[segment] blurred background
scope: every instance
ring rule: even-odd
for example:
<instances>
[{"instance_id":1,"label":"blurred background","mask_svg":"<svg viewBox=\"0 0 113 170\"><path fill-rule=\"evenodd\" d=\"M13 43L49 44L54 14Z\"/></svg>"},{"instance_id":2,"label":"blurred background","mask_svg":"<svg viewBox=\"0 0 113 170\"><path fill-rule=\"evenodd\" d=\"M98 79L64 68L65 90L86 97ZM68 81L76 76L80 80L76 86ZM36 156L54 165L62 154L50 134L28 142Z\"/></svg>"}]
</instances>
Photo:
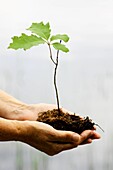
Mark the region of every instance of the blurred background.
<instances>
[{"instance_id":1,"label":"blurred background","mask_svg":"<svg viewBox=\"0 0 113 170\"><path fill-rule=\"evenodd\" d=\"M67 45L71 51L68 54L60 53L60 60L58 74L58 85L59 89L61 106L83 116L89 116L105 130L104 134L97 126L97 130L102 136L101 140L95 141L90 145L78 147L77 149L63 152L53 157L50 157L36 150L25 144L18 142L8 142L0 143L0 170L60 170L58 169L67 170L109 170L113 169L113 98L113 0L78 0L69 0L71 1L59 0L55 1L51 0L48 1L44 0L15 0L5 1L0 0L0 88L20 100L27 103L56 103L53 82L53 65L49 58L48 48L45 46L34 47L31 49L26 51L20 50L16 51L7 49L12 37L15 35L19 36L22 32L27 33L26 29L30 26L32 22L50 22L51 28L53 34L61 33L65 33L69 35L70 41Z\"/></svg>"}]
</instances>

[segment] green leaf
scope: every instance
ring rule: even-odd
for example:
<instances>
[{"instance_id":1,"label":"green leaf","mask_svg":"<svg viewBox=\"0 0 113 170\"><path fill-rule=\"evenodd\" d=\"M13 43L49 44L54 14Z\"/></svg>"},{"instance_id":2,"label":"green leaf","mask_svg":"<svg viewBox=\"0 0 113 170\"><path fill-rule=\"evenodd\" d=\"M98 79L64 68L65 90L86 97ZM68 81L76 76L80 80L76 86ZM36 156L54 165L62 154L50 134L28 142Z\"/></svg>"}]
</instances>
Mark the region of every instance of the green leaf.
<instances>
[{"instance_id":1,"label":"green leaf","mask_svg":"<svg viewBox=\"0 0 113 170\"><path fill-rule=\"evenodd\" d=\"M34 35L31 35L29 36L25 34L23 34L19 37L15 36L12 38L13 42L11 43L10 44L8 48L11 48L17 50L18 49L22 49L26 50L32 47L32 46L36 46L40 44L44 44L45 42L43 39Z\"/></svg>"},{"instance_id":2,"label":"green leaf","mask_svg":"<svg viewBox=\"0 0 113 170\"><path fill-rule=\"evenodd\" d=\"M31 32L36 34L42 38L46 39L47 41L49 39L51 31L50 26L50 24L48 23L44 25L44 23L42 22L38 23L32 23L31 27L26 30L30 30Z\"/></svg>"},{"instance_id":3,"label":"green leaf","mask_svg":"<svg viewBox=\"0 0 113 170\"><path fill-rule=\"evenodd\" d=\"M53 46L56 50L60 50L64 52L69 52L69 49L64 45L60 43L54 43L52 44Z\"/></svg>"},{"instance_id":4,"label":"green leaf","mask_svg":"<svg viewBox=\"0 0 113 170\"><path fill-rule=\"evenodd\" d=\"M50 39L50 41L57 40L63 40L64 42L68 42L69 40L69 39L68 35L64 34L59 34L52 36Z\"/></svg>"}]
</instances>

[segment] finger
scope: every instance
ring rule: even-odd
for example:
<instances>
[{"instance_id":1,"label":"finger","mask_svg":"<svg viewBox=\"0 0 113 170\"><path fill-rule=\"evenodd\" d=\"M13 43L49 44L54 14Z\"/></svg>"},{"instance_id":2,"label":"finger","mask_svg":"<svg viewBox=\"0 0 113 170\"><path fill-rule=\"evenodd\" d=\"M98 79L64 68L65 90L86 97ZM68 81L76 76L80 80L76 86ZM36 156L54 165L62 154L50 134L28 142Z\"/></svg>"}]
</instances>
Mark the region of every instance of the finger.
<instances>
[{"instance_id":1,"label":"finger","mask_svg":"<svg viewBox=\"0 0 113 170\"><path fill-rule=\"evenodd\" d=\"M80 139L80 135L77 134L73 132L61 131L59 131L55 130L57 131L57 135L55 136L50 140L48 142L51 147L51 152L49 149L49 155L54 155L66 150L72 149L77 147L79 142L78 142Z\"/></svg>"},{"instance_id":2,"label":"finger","mask_svg":"<svg viewBox=\"0 0 113 170\"><path fill-rule=\"evenodd\" d=\"M58 130L60 131L55 130L57 131L56 136L54 139L55 142L64 143L78 143L78 142L80 139L80 135L76 133L68 131L69 132L65 131L62 131Z\"/></svg>"},{"instance_id":3,"label":"finger","mask_svg":"<svg viewBox=\"0 0 113 170\"><path fill-rule=\"evenodd\" d=\"M100 139L101 138L100 134L95 131L94 130L91 136L92 141L94 139Z\"/></svg>"},{"instance_id":4,"label":"finger","mask_svg":"<svg viewBox=\"0 0 113 170\"><path fill-rule=\"evenodd\" d=\"M81 144L85 142L86 143L87 140L88 140L88 144L90 142L91 143L91 140L93 140L93 139L100 139L101 136L97 132L91 130L85 130L84 132L82 132L80 136L81 136L80 143ZM89 140L88 140L89 139Z\"/></svg>"},{"instance_id":5,"label":"finger","mask_svg":"<svg viewBox=\"0 0 113 170\"><path fill-rule=\"evenodd\" d=\"M84 131L80 134L80 138L79 143L80 144L87 140L88 139L92 136L93 132L92 130L86 130Z\"/></svg>"},{"instance_id":6,"label":"finger","mask_svg":"<svg viewBox=\"0 0 113 170\"><path fill-rule=\"evenodd\" d=\"M100 134L96 133L98 132L92 131L92 134L89 136L91 137L83 141L80 145L88 144L93 143L91 142L95 139L100 139L101 138Z\"/></svg>"},{"instance_id":7,"label":"finger","mask_svg":"<svg viewBox=\"0 0 113 170\"><path fill-rule=\"evenodd\" d=\"M90 138L86 140L81 143L80 145L83 145L92 143L92 139Z\"/></svg>"}]
</instances>

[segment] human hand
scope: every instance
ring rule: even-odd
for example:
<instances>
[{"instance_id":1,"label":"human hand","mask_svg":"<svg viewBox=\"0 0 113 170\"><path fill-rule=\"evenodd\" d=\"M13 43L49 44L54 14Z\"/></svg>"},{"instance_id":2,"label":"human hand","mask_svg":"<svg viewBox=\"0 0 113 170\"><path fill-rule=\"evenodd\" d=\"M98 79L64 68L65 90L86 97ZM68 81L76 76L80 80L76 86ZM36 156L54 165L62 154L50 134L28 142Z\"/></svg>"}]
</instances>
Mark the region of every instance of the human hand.
<instances>
[{"instance_id":1,"label":"human hand","mask_svg":"<svg viewBox=\"0 0 113 170\"><path fill-rule=\"evenodd\" d=\"M2 118L0 118L0 127L1 131L0 136L0 141L20 141L30 145L31 146L51 156L59 153L63 151L75 148L80 145L85 144L91 143L93 139L99 139L100 137L101 136L94 131L88 130L87 130L81 133L80 135L76 133L69 131L62 131L54 129L52 126L40 122L32 121L25 121L9 120Z\"/></svg>"},{"instance_id":2,"label":"human hand","mask_svg":"<svg viewBox=\"0 0 113 170\"><path fill-rule=\"evenodd\" d=\"M37 120L38 116L39 113L41 112L45 112L49 110L57 109L57 106L53 104L48 104L42 103L40 104L33 104L25 105L22 107L18 108L17 113L15 113L15 116L16 120ZM63 108L60 109L65 113L68 112L69 114L73 114L73 113Z\"/></svg>"},{"instance_id":3,"label":"human hand","mask_svg":"<svg viewBox=\"0 0 113 170\"><path fill-rule=\"evenodd\" d=\"M52 104L30 104L20 103L18 104L17 102L16 106L14 106L10 112L10 113L7 114L7 118L6 115L6 114L2 117L5 118L13 120L29 120L33 121L37 120L38 116L39 113L41 112L45 112L49 110L52 110L57 108L56 105Z\"/></svg>"},{"instance_id":4,"label":"human hand","mask_svg":"<svg viewBox=\"0 0 113 170\"><path fill-rule=\"evenodd\" d=\"M62 131L54 129L53 127L43 123L36 121L38 116L39 112L44 112L48 110L51 110L56 109L56 105L42 104L28 105L3 92L4 91L0 91L0 126L1 132L0 137L0 141L10 141L15 140L27 143L28 144L35 148L48 154L49 155L54 155L62 151L74 148L80 145L84 144L91 143L93 139L99 139L100 137L101 136L94 131L88 130L81 133L80 135L76 133L67 131ZM67 112L63 109L64 113ZM20 121L22 120L28 120L26 121ZM72 113L69 112L71 115Z\"/></svg>"},{"instance_id":5,"label":"human hand","mask_svg":"<svg viewBox=\"0 0 113 170\"><path fill-rule=\"evenodd\" d=\"M29 120L37 120L37 119L39 112L45 112L49 110L52 110L57 108L56 105L50 104L31 104L33 105L29 105L28 108L29 112L24 113L22 116L24 116L25 121L26 119ZM100 135L95 132L96 128L95 126L93 132L92 130L92 135L88 137L90 138L85 137L88 138L83 141L85 142L80 142L79 145L87 144L92 142L92 140L100 138ZM73 114L73 112L71 112L63 108L62 107L62 111L65 113ZM85 131L80 135L83 139L86 134L87 137L87 133L90 131ZM31 114L30 112L31 110ZM82 136L83 134L83 138Z\"/></svg>"},{"instance_id":6,"label":"human hand","mask_svg":"<svg viewBox=\"0 0 113 170\"><path fill-rule=\"evenodd\" d=\"M23 102L18 100L12 96L1 90L0 91L0 117L11 120L37 120L38 114L40 112L41 112L54 109L57 107L55 105L47 104L33 104L31 105L24 103Z\"/></svg>"},{"instance_id":7,"label":"human hand","mask_svg":"<svg viewBox=\"0 0 113 170\"><path fill-rule=\"evenodd\" d=\"M81 133L80 135L76 133L69 131L63 131L57 130L50 126L41 122L29 121L24 121L24 125L26 125L26 127L21 139L21 141L26 143L35 148L51 156L59 153L63 151L75 148L80 145L87 144L91 143L93 139L99 139L100 137L100 135L93 130L87 130Z\"/></svg>"}]
</instances>

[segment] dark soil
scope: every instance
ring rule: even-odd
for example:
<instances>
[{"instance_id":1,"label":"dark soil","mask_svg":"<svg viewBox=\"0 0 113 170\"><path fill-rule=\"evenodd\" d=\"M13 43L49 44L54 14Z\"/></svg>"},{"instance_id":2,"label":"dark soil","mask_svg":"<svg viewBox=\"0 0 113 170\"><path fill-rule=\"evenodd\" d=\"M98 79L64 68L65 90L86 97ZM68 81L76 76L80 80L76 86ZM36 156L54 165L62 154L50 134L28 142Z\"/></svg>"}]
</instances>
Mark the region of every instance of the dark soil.
<instances>
[{"instance_id":1,"label":"dark soil","mask_svg":"<svg viewBox=\"0 0 113 170\"><path fill-rule=\"evenodd\" d=\"M39 113L37 121L38 121L49 124L50 125L54 128L58 130L63 130L76 132L76 133L80 134L85 130L93 130L94 128L95 123L93 123L91 119L88 118L90 117L82 118L79 116L75 114L72 115L72 114L62 112L61 108L60 110L60 114L57 109L55 109L51 111L50 110L46 112L41 112Z\"/></svg>"}]
</instances>

